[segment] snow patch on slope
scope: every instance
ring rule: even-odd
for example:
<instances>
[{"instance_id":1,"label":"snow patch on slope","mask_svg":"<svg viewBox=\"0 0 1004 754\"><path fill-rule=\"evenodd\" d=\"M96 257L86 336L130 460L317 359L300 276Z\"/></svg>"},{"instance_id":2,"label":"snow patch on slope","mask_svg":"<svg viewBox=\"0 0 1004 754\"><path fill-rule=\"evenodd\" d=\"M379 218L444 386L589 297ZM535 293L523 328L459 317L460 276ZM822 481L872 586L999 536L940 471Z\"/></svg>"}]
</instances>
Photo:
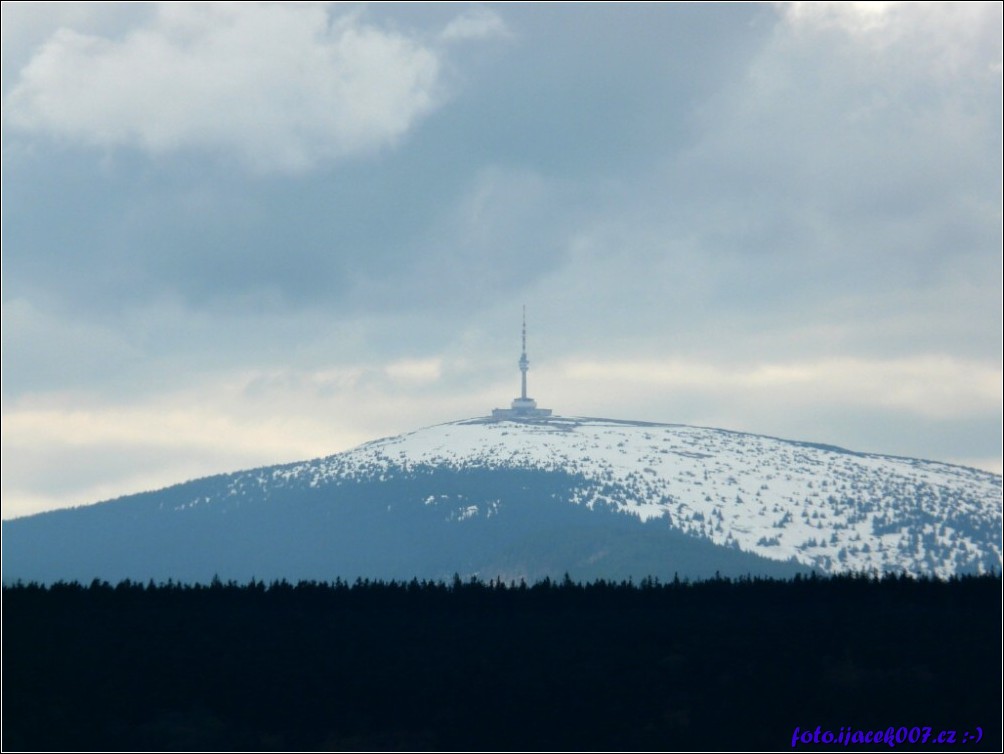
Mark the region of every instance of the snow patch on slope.
<instances>
[{"instance_id":1,"label":"snow patch on slope","mask_svg":"<svg viewBox=\"0 0 1004 754\"><path fill-rule=\"evenodd\" d=\"M372 442L332 457L234 476L230 494L256 487L265 492L275 485L307 484L312 487L388 479L424 465L455 469L532 469L562 471L586 480L572 495L572 501L591 508L600 502L644 520L662 519L683 532L778 560L790 559L826 571L903 571L949 576L959 571L1001 566L1002 477L974 469L922 460L858 453L830 446L707 428L573 417L554 417L526 422L474 419L444 424ZM468 505L450 515L456 521L497 512Z\"/></svg>"}]
</instances>

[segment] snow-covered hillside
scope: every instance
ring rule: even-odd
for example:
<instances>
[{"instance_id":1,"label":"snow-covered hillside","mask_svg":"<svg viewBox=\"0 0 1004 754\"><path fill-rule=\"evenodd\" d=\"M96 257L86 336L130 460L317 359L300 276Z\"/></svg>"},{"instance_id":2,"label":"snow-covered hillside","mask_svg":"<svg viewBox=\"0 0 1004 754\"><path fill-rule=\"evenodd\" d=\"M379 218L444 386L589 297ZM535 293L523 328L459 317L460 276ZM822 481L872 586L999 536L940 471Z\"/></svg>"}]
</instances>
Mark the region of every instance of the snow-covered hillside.
<instances>
[{"instance_id":1,"label":"snow-covered hillside","mask_svg":"<svg viewBox=\"0 0 1004 754\"><path fill-rule=\"evenodd\" d=\"M922 460L858 453L834 447L709 428L583 418L556 417L522 422L475 419L444 424L368 443L354 450L315 461L235 475L227 494L239 496L293 484L320 487L396 477L418 466L504 470L518 468L567 472L583 480L570 499L587 508L605 504L643 519L663 518L680 531L773 559L796 561L826 572L899 570L943 576L1000 567L1002 552L1002 477L975 469ZM454 521L495 514L501 501L480 502L433 495L425 501Z\"/></svg>"},{"instance_id":2,"label":"snow-covered hillside","mask_svg":"<svg viewBox=\"0 0 1004 754\"><path fill-rule=\"evenodd\" d=\"M1002 484L1000 475L942 463L851 452L837 448L709 428L553 416L519 421L480 418L444 424L373 442L327 458L215 476L102 503L3 522L3 579L45 581L107 579L208 581L217 575L224 579L449 578L453 575L530 580L569 573L576 578L706 578L715 574L789 577L800 571L895 571L942 576L1002 568Z\"/></svg>"}]
</instances>

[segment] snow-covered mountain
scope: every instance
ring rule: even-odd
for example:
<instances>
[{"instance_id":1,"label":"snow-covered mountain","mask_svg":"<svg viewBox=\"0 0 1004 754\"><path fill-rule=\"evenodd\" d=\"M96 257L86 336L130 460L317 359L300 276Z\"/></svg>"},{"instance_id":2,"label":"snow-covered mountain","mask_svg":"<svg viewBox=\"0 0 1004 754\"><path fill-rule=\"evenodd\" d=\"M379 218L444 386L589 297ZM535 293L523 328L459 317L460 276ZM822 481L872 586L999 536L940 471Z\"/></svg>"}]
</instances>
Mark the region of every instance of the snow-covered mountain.
<instances>
[{"instance_id":1,"label":"snow-covered mountain","mask_svg":"<svg viewBox=\"0 0 1004 754\"><path fill-rule=\"evenodd\" d=\"M944 463L853 452L834 447L709 428L558 416L519 421L481 418L448 423L373 442L327 458L213 477L100 504L19 519L3 523L3 580L77 578L205 579L212 578L443 578L455 573L505 579L569 573L577 578L760 573L779 576L797 571L901 571L942 576L1002 568L1002 476Z\"/></svg>"}]
</instances>

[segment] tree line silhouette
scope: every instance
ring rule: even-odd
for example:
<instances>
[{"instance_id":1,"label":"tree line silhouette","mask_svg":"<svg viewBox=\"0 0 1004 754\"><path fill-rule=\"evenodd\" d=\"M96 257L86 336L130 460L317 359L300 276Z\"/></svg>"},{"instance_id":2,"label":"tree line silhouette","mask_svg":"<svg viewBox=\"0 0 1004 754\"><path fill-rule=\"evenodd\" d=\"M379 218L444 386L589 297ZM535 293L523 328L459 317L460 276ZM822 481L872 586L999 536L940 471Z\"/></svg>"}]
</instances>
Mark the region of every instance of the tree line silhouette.
<instances>
[{"instance_id":1,"label":"tree line silhouette","mask_svg":"<svg viewBox=\"0 0 1004 754\"><path fill-rule=\"evenodd\" d=\"M66 750L316 749L699 750L789 748L794 728L871 729L905 726L984 731L979 750L1001 748L1001 575L997 574L942 580L901 576L796 577L792 580L716 578L699 582L545 580L532 584L454 577L453 581L270 582L192 584L120 582L17 584L3 588L3 749Z\"/></svg>"}]
</instances>

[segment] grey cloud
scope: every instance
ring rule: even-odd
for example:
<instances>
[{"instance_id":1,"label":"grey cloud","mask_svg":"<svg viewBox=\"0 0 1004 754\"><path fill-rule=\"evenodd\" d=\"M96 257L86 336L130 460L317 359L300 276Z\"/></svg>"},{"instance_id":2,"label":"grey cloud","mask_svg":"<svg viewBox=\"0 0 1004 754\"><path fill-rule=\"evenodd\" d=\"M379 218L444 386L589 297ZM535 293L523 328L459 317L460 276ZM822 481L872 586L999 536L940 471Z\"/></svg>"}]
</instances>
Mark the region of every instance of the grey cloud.
<instances>
[{"instance_id":1,"label":"grey cloud","mask_svg":"<svg viewBox=\"0 0 1004 754\"><path fill-rule=\"evenodd\" d=\"M291 369L305 375L365 367L376 374L391 361L442 359L442 373L414 393L414 408L388 380L367 382L366 413L390 404L379 430L434 420L445 408L509 400L517 380L519 305L530 308L534 396L559 411L613 413L642 419L696 421L923 457L998 457L999 412L930 421L903 411L853 411L835 399L800 417L776 395L758 404L736 386L699 395L672 384L619 392L597 382L569 386L553 380L558 364L577 358L619 362L680 360L721 370L845 357L866 362L925 356L1000 368L1000 71L981 63L999 45L1000 25L970 33L961 13L929 33L907 5L888 23L914 31L881 38L836 26L797 26L774 6L701 4L488 6L509 35L442 42L439 35L463 12L449 6L407 3L353 8L349 27L371 29L429 51L439 61L435 105L414 115L402 136L338 159L322 154L302 172L247 171L236 151L217 143L149 155L140 148L89 148L4 127L4 398L13 401L72 389L142 402L180 384L192 394L227 375ZM143 17L113 30L97 25L75 27L82 35L125 43L134 29L157 23ZM910 49L933 36L927 56ZM250 412L268 411L268 396Z\"/></svg>"}]
</instances>

